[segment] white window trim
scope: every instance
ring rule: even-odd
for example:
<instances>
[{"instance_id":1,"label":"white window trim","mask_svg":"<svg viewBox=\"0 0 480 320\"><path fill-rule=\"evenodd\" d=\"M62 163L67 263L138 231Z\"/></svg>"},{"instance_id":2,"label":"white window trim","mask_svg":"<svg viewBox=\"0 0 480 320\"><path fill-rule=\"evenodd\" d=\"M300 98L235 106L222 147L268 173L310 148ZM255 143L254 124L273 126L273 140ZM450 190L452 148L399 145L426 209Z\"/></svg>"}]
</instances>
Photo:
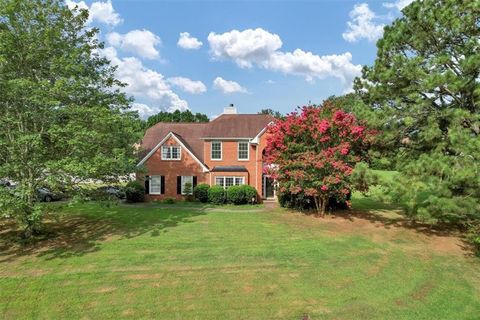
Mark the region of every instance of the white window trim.
<instances>
[{"instance_id":1,"label":"white window trim","mask_svg":"<svg viewBox=\"0 0 480 320\"><path fill-rule=\"evenodd\" d=\"M182 148L180 145L162 145L161 150L161 158L162 160L171 161L179 161L181 160ZM176 147L179 149L179 158L164 158L163 148L165 148L165 147L169 148ZM171 155L173 155L173 152L171 152Z\"/></svg>"},{"instance_id":2,"label":"white window trim","mask_svg":"<svg viewBox=\"0 0 480 320\"><path fill-rule=\"evenodd\" d=\"M221 185L224 189L228 188L225 186L226 182L226 178L233 178L233 186L238 185L245 185L245 177L243 176L215 176L215 185L219 185L216 183L216 179L218 178L222 178L223 180L223 185ZM241 179L242 183L240 184L235 184L236 179L239 179L237 178Z\"/></svg>"},{"instance_id":3,"label":"white window trim","mask_svg":"<svg viewBox=\"0 0 480 320\"><path fill-rule=\"evenodd\" d=\"M210 144L210 159L213 161L222 161L223 157L223 143L220 141L211 141ZM212 149L213 143L219 143L220 145L220 158L213 158L212 155L213 147Z\"/></svg>"},{"instance_id":4,"label":"white window trim","mask_svg":"<svg viewBox=\"0 0 480 320\"><path fill-rule=\"evenodd\" d=\"M240 161L249 161L250 151L250 143L247 141L238 141L237 146L237 160ZM242 143L246 143L247 145L247 158L243 159L240 158L240 144Z\"/></svg>"},{"instance_id":5,"label":"white window trim","mask_svg":"<svg viewBox=\"0 0 480 320\"><path fill-rule=\"evenodd\" d=\"M187 194L184 193L184 184L187 182L191 182L192 188L192 193L188 195L190 195L194 194L193 193L193 176L181 176L181 194L183 195L187 195ZM184 181L184 178L189 178L192 180L190 181Z\"/></svg>"},{"instance_id":6,"label":"white window trim","mask_svg":"<svg viewBox=\"0 0 480 320\"><path fill-rule=\"evenodd\" d=\"M154 175L149 177L149 194L156 195L161 195L162 185L161 176L157 175ZM160 190L159 190L157 194L157 192L153 192L152 189L152 183L153 177L158 177L160 182L159 184L160 186Z\"/></svg>"},{"instance_id":7,"label":"white window trim","mask_svg":"<svg viewBox=\"0 0 480 320\"><path fill-rule=\"evenodd\" d=\"M137 167L142 166L168 139L172 137L182 148L182 150L185 150L199 165L202 169L202 172L209 172L209 169L193 154L191 150L185 146L181 140L176 137L174 133L170 131L149 153L137 164Z\"/></svg>"}]
</instances>

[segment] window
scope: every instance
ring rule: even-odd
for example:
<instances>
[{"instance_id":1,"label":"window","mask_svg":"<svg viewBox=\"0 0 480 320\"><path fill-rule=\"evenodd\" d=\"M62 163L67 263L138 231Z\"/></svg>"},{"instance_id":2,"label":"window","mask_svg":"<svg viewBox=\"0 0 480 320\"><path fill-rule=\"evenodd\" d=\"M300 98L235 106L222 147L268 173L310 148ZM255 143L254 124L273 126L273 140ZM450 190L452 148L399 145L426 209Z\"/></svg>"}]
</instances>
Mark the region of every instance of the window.
<instances>
[{"instance_id":1,"label":"window","mask_svg":"<svg viewBox=\"0 0 480 320\"><path fill-rule=\"evenodd\" d=\"M162 160L180 160L181 158L181 147L179 146L162 146Z\"/></svg>"},{"instance_id":2,"label":"window","mask_svg":"<svg viewBox=\"0 0 480 320\"><path fill-rule=\"evenodd\" d=\"M247 142L241 141L243 142L238 142L238 160L249 160L249 142Z\"/></svg>"},{"instance_id":3,"label":"window","mask_svg":"<svg viewBox=\"0 0 480 320\"><path fill-rule=\"evenodd\" d=\"M244 183L244 177L236 177L228 176L226 177L216 177L215 182L216 185L219 185L223 187L224 188L226 188L233 185L243 185Z\"/></svg>"},{"instance_id":4,"label":"window","mask_svg":"<svg viewBox=\"0 0 480 320\"><path fill-rule=\"evenodd\" d=\"M149 194L154 194L158 195L161 194L161 176L152 176L150 177L149 186Z\"/></svg>"},{"instance_id":5,"label":"window","mask_svg":"<svg viewBox=\"0 0 480 320\"><path fill-rule=\"evenodd\" d=\"M212 141L211 144L211 159L214 160L222 160L222 143L217 141Z\"/></svg>"},{"instance_id":6,"label":"window","mask_svg":"<svg viewBox=\"0 0 480 320\"><path fill-rule=\"evenodd\" d=\"M181 193L182 195L186 195L185 190L185 185L186 183L190 183L190 192L187 194L191 195L193 192L193 176L182 176L181 179Z\"/></svg>"}]
</instances>

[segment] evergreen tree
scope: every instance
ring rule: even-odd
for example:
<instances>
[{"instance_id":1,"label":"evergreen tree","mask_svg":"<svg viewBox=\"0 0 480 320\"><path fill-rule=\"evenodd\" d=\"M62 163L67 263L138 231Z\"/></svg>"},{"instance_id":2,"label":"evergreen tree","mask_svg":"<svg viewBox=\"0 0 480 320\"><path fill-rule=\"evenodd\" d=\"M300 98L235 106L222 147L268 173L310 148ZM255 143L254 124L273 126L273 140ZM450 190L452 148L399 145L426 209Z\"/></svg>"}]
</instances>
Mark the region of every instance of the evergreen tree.
<instances>
[{"instance_id":1,"label":"evergreen tree","mask_svg":"<svg viewBox=\"0 0 480 320\"><path fill-rule=\"evenodd\" d=\"M404 202L410 215L417 217L465 224L473 220L480 219L480 63L480 1L439 0L414 1L403 10L403 16L385 28L383 38L377 42L378 51L374 66L363 69L363 76L356 80L355 88L364 101L384 117L382 132L389 132L384 138L384 143L397 153L397 169L402 173L388 188L396 199Z\"/></svg>"}]
</instances>

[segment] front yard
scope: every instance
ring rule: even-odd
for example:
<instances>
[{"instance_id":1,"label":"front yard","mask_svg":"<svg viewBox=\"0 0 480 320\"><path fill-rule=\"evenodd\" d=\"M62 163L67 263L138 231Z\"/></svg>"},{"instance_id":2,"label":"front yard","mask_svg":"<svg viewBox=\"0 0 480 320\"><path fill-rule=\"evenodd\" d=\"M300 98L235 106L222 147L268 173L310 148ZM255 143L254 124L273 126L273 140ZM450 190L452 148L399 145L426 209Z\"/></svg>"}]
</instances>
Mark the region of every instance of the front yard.
<instances>
[{"instance_id":1,"label":"front yard","mask_svg":"<svg viewBox=\"0 0 480 320\"><path fill-rule=\"evenodd\" d=\"M88 319L111 318L213 319L301 319L305 313L312 319L474 319L480 315L480 261L470 256L460 239L416 226L405 227L392 208L384 208L360 198L354 198L353 206L367 211L360 215L342 215L320 219L280 209L268 210L261 207L222 208L143 205L139 206L120 205L108 208L95 203L79 205L66 209L61 222L50 221L47 228L55 235L32 246L21 247L11 242L8 226L0 226L0 319L34 318L77 318Z\"/></svg>"}]
</instances>

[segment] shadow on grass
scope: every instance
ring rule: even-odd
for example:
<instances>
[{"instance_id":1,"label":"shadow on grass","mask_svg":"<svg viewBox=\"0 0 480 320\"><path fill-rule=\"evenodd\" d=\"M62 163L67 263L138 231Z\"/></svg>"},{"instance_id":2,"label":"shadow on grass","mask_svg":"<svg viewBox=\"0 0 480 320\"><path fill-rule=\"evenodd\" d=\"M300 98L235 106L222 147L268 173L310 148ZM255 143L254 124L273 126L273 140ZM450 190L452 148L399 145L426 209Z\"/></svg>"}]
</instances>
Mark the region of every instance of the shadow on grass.
<instances>
[{"instance_id":1,"label":"shadow on grass","mask_svg":"<svg viewBox=\"0 0 480 320\"><path fill-rule=\"evenodd\" d=\"M475 256L475 247L466 239L465 234L458 226L446 223L431 223L415 220L407 216L403 215L403 206L385 203L366 197L357 197L352 200L354 209L350 210L337 210L330 213L332 219L344 219L352 222L356 219L366 220L371 223L386 229L401 228L412 230L430 237L456 237L461 241L460 248L467 256ZM309 211L307 215L315 215L316 211Z\"/></svg>"},{"instance_id":2,"label":"shadow on grass","mask_svg":"<svg viewBox=\"0 0 480 320\"><path fill-rule=\"evenodd\" d=\"M65 258L76 256L80 256L100 250L100 242L112 239L127 239L146 234L156 237L179 225L194 222L193 217L206 214L205 208L192 209L176 208L171 209L138 207L134 205L105 207L89 204L67 209L69 213L57 220L49 219L44 222L44 231L41 236L36 237L28 242L20 240L21 231L17 229L13 223L0 225L0 263L13 260L22 256L34 255L48 259Z\"/></svg>"}]
</instances>

